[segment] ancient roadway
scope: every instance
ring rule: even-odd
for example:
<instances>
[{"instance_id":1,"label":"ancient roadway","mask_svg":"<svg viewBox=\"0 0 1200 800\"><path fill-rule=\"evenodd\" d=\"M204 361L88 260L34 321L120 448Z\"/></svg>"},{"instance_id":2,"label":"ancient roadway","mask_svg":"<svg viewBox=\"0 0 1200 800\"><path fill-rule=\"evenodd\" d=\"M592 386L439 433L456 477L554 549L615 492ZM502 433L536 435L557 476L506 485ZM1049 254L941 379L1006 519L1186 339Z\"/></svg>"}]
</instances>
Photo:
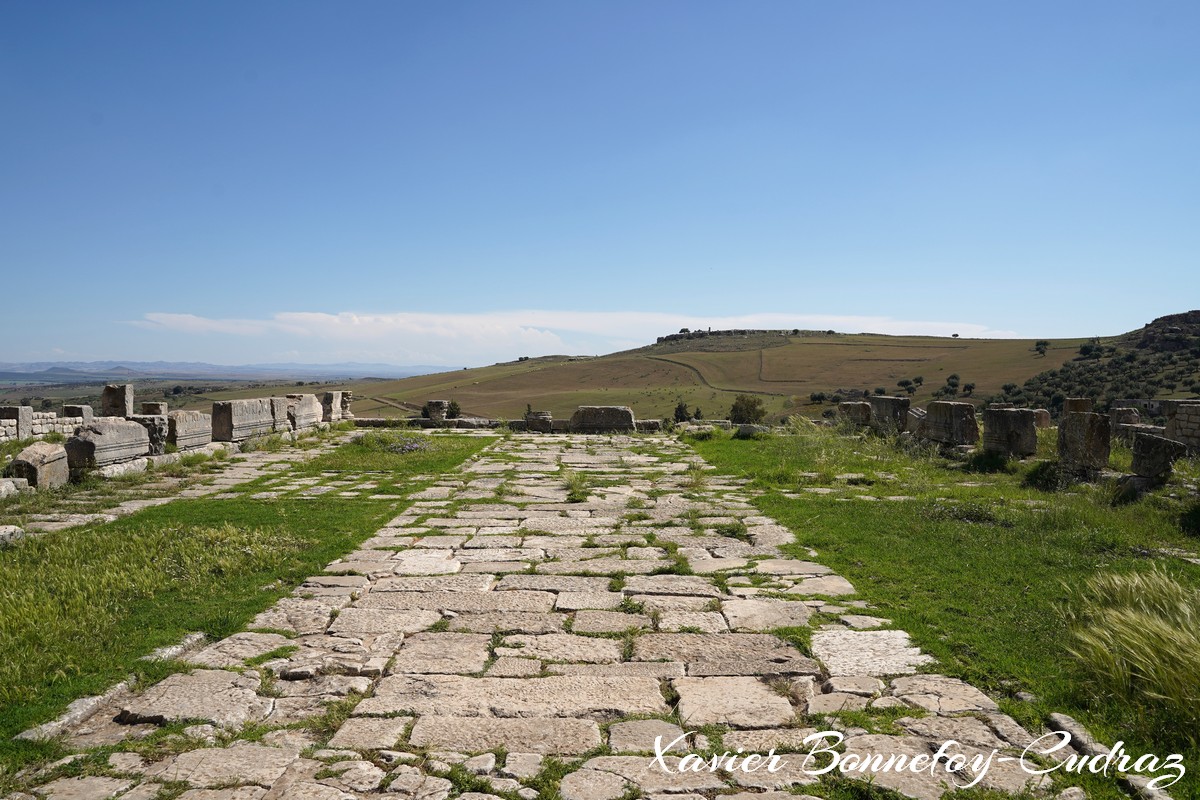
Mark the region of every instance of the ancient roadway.
<instances>
[{"instance_id":1,"label":"ancient roadway","mask_svg":"<svg viewBox=\"0 0 1200 800\"><path fill-rule=\"evenodd\" d=\"M699 471L700 458L670 437L511 435L416 495L410 509L251 623L248 630L183 655L196 668L135 692L116 692L98 713L69 727L66 740L78 750L136 740L166 723L188 724L167 756L154 762L129 751L112 754L101 774L55 779L35 789L49 798L154 798L164 786L184 800L337 799L395 795L420 800L550 797L557 790L565 800L611 800L632 796L761 794L818 783L817 770L834 756L806 759L814 732L845 737L837 756L842 766L869 755L931 756L949 739L968 757L1023 748L1033 738L976 688L932 672L937 665L855 596L853 586L821 564L819 552L799 561L778 550L795 536L756 510L739 482ZM951 780L1012 792L1036 787L1038 778L997 759L986 770L879 772L869 778L916 798L938 798ZM593 487L586 502L568 502L562 469L586 475ZM788 754L773 763L707 763L713 754L767 752ZM806 628L812 629L809 655L796 647ZM302 724L315 719L333 720L326 729ZM341 717L327 714L329 703L340 703ZM847 721L836 714L867 709Z\"/></svg>"}]
</instances>

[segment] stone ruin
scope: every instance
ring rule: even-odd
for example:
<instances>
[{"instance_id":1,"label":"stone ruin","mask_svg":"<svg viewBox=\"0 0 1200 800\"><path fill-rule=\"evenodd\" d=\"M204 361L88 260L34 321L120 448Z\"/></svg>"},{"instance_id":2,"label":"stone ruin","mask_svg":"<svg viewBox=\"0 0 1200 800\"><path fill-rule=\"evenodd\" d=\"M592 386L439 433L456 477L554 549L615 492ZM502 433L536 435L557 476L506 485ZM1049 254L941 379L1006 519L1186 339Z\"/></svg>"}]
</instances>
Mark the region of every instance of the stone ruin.
<instances>
[{"instance_id":1,"label":"stone ruin","mask_svg":"<svg viewBox=\"0 0 1200 800\"><path fill-rule=\"evenodd\" d=\"M570 432L575 433L631 433L637 430L634 414L631 408L626 406L579 406L570 419Z\"/></svg>"},{"instance_id":2,"label":"stone ruin","mask_svg":"<svg viewBox=\"0 0 1200 800\"><path fill-rule=\"evenodd\" d=\"M50 412L38 412L27 406L0 407L0 441L21 440L59 433L70 437L65 445L38 441L23 450L5 467L0 497L19 490L53 488L90 471L106 477L142 470L153 460L178 460L169 450L228 449L249 438L272 433L292 434L324 426L323 418L350 419L351 392L327 392L323 401L312 394L214 402L211 415L196 411L169 411L165 401L142 402L136 414L132 385L108 385L101 394L102 415L96 416L89 405L64 405L62 417Z\"/></svg>"},{"instance_id":3,"label":"stone ruin","mask_svg":"<svg viewBox=\"0 0 1200 800\"><path fill-rule=\"evenodd\" d=\"M428 418L436 422L442 422L446 420L449 407L449 402L445 400L430 400L425 405L425 409L428 414Z\"/></svg>"},{"instance_id":4,"label":"stone ruin","mask_svg":"<svg viewBox=\"0 0 1200 800\"><path fill-rule=\"evenodd\" d=\"M1094 479L1100 471L1107 468L1111 449L1109 416L1091 412L1070 412L1065 414L1059 424L1057 449L1061 467L1070 474L1086 479Z\"/></svg>"},{"instance_id":5,"label":"stone ruin","mask_svg":"<svg viewBox=\"0 0 1200 800\"><path fill-rule=\"evenodd\" d=\"M1094 409L1094 399L1085 397L1083 398L1066 398L1064 402L1063 414L1085 412L1092 412Z\"/></svg>"},{"instance_id":6,"label":"stone ruin","mask_svg":"<svg viewBox=\"0 0 1200 800\"><path fill-rule=\"evenodd\" d=\"M1010 457L1023 458L1033 455L1037 452L1037 430L1036 411L1029 409L991 406L983 410L983 447L985 452L997 454L1006 458Z\"/></svg>"},{"instance_id":7,"label":"stone ruin","mask_svg":"<svg viewBox=\"0 0 1200 800\"><path fill-rule=\"evenodd\" d=\"M900 432L905 430L907 425L907 413L911 403L910 398L890 396L875 395L870 397L868 401L871 411L870 427L878 432Z\"/></svg>"},{"instance_id":8,"label":"stone ruin","mask_svg":"<svg viewBox=\"0 0 1200 800\"><path fill-rule=\"evenodd\" d=\"M925 416L918 435L922 438L950 447L974 445L979 439L979 431L975 416L975 407L972 403L947 401L933 401L928 404Z\"/></svg>"},{"instance_id":9,"label":"stone ruin","mask_svg":"<svg viewBox=\"0 0 1200 800\"><path fill-rule=\"evenodd\" d=\"M855 401L847 401L839 404L838 409L838 415L859 427L865 427L870 426L872 413L871 406L869 402Z\"/></svg>"},{"instance_id":10,"label":"stone ruin","mask_svg":"<svg viewBox=\"0 0 1200 800\"><path fill-rule=\"evenodd\" d=\"M1173 404L1166 409L1168 415L1164 433L1164 437L1184 444L1192 454L1200 453L1200 401L1186 401Z\"/></svg>"},{"instance_id":11,"label":"stone ruin","mask_svg":"<svg viewBox=\"0 0 1200 800\"><path fill-rule=\"evenodd\" d=\"M553 433L553 420L552 413L548 411L531 411L525 415L525 429L530 432L547 433Z\"/></svg>"}]
</instances>

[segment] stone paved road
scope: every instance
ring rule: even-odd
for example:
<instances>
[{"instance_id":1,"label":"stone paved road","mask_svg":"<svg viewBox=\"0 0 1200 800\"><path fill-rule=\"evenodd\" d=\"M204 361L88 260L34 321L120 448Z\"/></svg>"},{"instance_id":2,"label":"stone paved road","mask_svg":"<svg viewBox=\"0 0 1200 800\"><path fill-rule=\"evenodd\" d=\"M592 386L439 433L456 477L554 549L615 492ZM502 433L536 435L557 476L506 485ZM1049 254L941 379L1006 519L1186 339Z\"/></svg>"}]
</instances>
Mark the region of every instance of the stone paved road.
<instances>
[{"instance_id":1,"label":"stone paved road","mask_svg":"<svg viewBox=\"0 0 1200 800\"><path fill-rule=\"evenodd\" d=\"M807 751L802 739L818 730L840 730L847 754L932 755L944 740L955 739L966 756L1024 747L1032 738L982 693L957 680L927 673L931 660L854 596L854 586L814 560L792 560L777 549L794 535L753 508L739 483L704 472L700 458L669 437L513 435L419 494L409 510L235 635L185 656L197 667L135 694L119 693L105 709L69 732L78 749L140 737L172 721L189 724L173 755L154 762L128 752L111 756L106 775L57 779L35 789L49 798L154 798L161 787L186 787L181 800L339 799L384 795L426 800L538 797L539 772L572 765L556 788L566 800L611 800L630 796L768 793L817 783L800 755L784 756L779 770L670 772L687 753ZM948 773L934 771L877 774L873 780L916 798L940 798ZM1015 763L993 763L979 785L1011 792L1037 786ZM895 726L872 732L836 717L837 712L904 708ZM592 486L586 502L568 502L568 473L584 476ZM800 631L811 631L811 655L794 646ZM674 752L653 763L656 736ZM326 704L338 702L353 711L331 719ZM302 725L315 719L334 720L326 730ZM249 723L258 736L237 738Z\"/></svg>"}]
</instances>

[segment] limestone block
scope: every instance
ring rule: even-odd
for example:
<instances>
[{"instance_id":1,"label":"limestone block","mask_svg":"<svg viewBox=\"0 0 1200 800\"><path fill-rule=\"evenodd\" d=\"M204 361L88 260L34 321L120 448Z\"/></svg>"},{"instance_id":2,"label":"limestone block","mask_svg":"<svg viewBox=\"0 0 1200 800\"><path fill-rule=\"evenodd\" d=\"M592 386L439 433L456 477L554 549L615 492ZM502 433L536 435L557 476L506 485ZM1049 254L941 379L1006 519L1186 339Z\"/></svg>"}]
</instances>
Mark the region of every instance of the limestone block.
<instances>
[{"instance_id":1,"label":"limestone block","mask_svg":"<svg viewBox=\"0 0 1200 800\"><path fill-rule=\"evenodd\" d=\"M4 470L5 477L25 478L30 485L39 489L50 489L65 485L70 477L66 450L62 445L43 442L36 442L18 453Z\"/></svg>"},{"instance_id":2,"label":"limestone block","mask_svg":"<svg viewBox=\"0 0 1200 800\"><path fill-rule=\"evenodd\" d=\"M1048 410L1043 408L1034 409L1035 421L1036 426L1040 429L1050 428L1053 424L1052 416Z\"/></svg>"},{"instance_id":3,"label":"limestone block","mask_svg":"<svg viewBox=\"0 0 1200 800\"><path fill-rule=\"evenodd\" d=\"M331 423L342 420L342 404L343 392L337 392L325 392L322 398L322 421Z\"/></svg>"},{"instance_id":4,"label":"limestone block","mask_svg":"<svg viewBox=\"0 0 1200 800\"><path fill-rule=\"evenodd\" d=\"M849 401L838 404L838 413L840 417L847 419L853 424L861 426L866 426L870 424L871 416L871 406L868 402Z\"/></svg>"},{"instance_id":5,"label":"limestone block","mask_svg":"<svg viewBox=\"0 0 1200 800\"><path fill-rule=\"evenodd\" d=\"M897 432L905 430L907 423L907 413L910 407L910 398L906 397L884 396L873 396L868 399L871 411L871 417L870 426L877 431L886 431Z\"/></svg>"},{"instance_id":6,"label":"limestone block","mask_svg":"<svg viewBox=\"0 0 1200 800\"><path fill-rule=\"evenodd\" d=\"M1067 470L1083 473L1093 473L1107 467L1110 453L1109 418L1104 415L1088 412L1072 412L1065 414L1059 426L1058 437L1058 453L1060 461Z\"/></svg>"},{"instance_id":7,"label":"limestone block","mask_svg":"<svg viewBox=\"0 0 1200 800\"><path fill-rule=\"evenodd\" d=\"M530 432L547 433L553 433L553 421L552 412L548 411L534 411L526 415L526 430Z\"/></svg>"},{"instance_id":8,"label":"limestone block","mask_svg":"<svg viewBox=\"0 0 1200 800\"><path fill-rule=\"evenodd\" d=\"M146 429L149 437L149 455L162 455L165 451L169 433L168 417L164 415L135 415L128 416L128 419L141 425Z\"/></svg>"},{"instance_id":9,"label":"limestone block","mask_svg":"<svg viewBox=\"0 0 1200 800\"><path fill-rule=\"evenodd\" d=\"M146 415L153 415L164 416L168 414L168 404L165 402L143 402L140 404L141 410L141 414Z\"/></svg>"},{"instance_id":10,"label":"limestone block","mask_svg":"<svg viewBox=\"0 0 1200 800\"><path fill-rule=\"evenodd\" d=\"M658 432L662 431L662 420L653 419L651 420L636 420L636 428L638 432Z\"/></svg>"},{"instance_id":11,"label":"limestone block","mask_svg":"<svg viewBox=\"0 0 1200 800\"><path fill-rule=\"evenodd\" d=\"M67 441L66 446L69 466L72 471L102 467L139 458L148 454L150 447L150 437L145 427L138 423L121 419L101 417L94 419L90 425L80 426L76 434Z\"/></svg>"},{"instance_id":12,"label":"limestone block","mask_svg":"<svg viewBox=\"0 0 1200 800\"><path fill-rule=\"evenodd\" d=\"M975 417L975 409L973 404L963 402L936 401L929 403L921 437L944 444L955 446L975 444L979 438L978 426Z\"/></svg>"},{"instance_id":13,"label":"limestone block","mask_svg":"<svg viewBox=\"0 0 1200 800\"><path fill-rule=\"evenodd\" d=\"M918 437L924 436L924 426L927 415L927 410L920 408L910 408L907 413L906 430Z\"/></svg>"},{"instance_id":14,"label":"limestone block","mask_svg":"<svg viewBox=\"0 0 1200 800\"><path fill-rule=\"evenodd\" d=\"M288 413L291 428L298 431L308 429L317 426L322 420L324 412L322 404L314 394L288 394L287 398L289 402Z\"/></svg>"},{"instance_id":15,"label":"limestone block","mask_svg":"<svg viewBox=\"0 0 1200 800\"><path fill-rule=\"evenodd\" d=\"M1006 457L1013 456L1021 458L1035 454L1037 450L1037 428L1036 413L1031 409L1001 408L988 407L983 413L984 426L983 445L985 451L999 454Z\"/></svg>"},{"instance_id":16,"label":"limestone block","mask_svg":"<svg viewBox=\"0 0 1200 800\"><path fill-rule=\"evenodd\" d=\"M214 402L212 410L212 440L217 441L242 441L248 438L273 432L274 424L270 398L257 398Z\"/></svg>"},{"instance_id":17,"label":"limestone block","mask_svg":"<svg viewBox=\"0 0 1200 800\"><path fill-rule=\"evenodd\" d=\"M1092 412L1094 408L1094 402L1092 398L1083 397L1085 398L1066 398L1064 402L1063 414L1085 412Z\"/></svg>"},{"instance_id":18,"label":"limestone block","mask_svg":"<svg viewBox=\"0 0 1200 800\"><path fill-rule=\"evenodd\" d=\"M196 411L173 411L168 414L168 434L167 441L182 450L206 446L211 443L213 428L211 415Z\"/></svg>"},{"instance_id":19,"label":"limestone block","mask_svg":"<svg viewBox=\"0 0 1200 800\"><path fill-rule=\"evenodd\" d=\"M571 417L570 426L570 431L574 433L591 433L636 432L636 422L632 408L625 406L579 406Z\"/></svg>"},{"instance_id":20,"label":"limestone block","mask_svg":"<svg viewBox=\"0 0 1200 800\"><path fill-rule=\"evenodd\" d=\"M269 397L271 410L272 422L272 428L274 432L292 432L292 424L289 415L289 400L285 397Z\"/></svg>"},{"instance_id":21,"label":"limestone block","mask_svg":"<svg viewBox=\"0 0 1200 800\"><path fill-rule=\"evenodd\" d=\"M1187 446L1182 443L1158 436L1140 433L1134 437L1132 467L1133 474L1152 479L1163 479L1170 474L1174 461L1187 455Z\"/></svg>"},{"instance_id":22,"label":"limestone block","mask_svg":"<svg viewBox=\"0 0 1200 800\"><path fill-rule=\"evenodd\" d=\"M1165 432L1166 438L1181 442L1187 446L1191 452L1200 451L1200 403L1194 402L1177 404L1168 418Z\"/></svg>"},{"instance_id":23,"label":"limestone block","mask_svg":"<svg viewBox=\"0 0 1200 800\"><path fill-rule=\"evenodd\" d=\"M17 440L29 438L33 435L33 408L29 406L5 406L0 408L0 420L15 420L16 424L14 432Z\"/></svg>"},{"instance_id":24,"label":"limestone block","mask_svg":"<svg viewBox=\"0 0 1200 800\"><path fill-rule=\"evenodd\" d=\"M124 418L130 416L134 413L134 390L131 384L123 385L106 385L102 391L101 402L101 415L107 417L117 417Z\"/></svg>"}]
</instances>

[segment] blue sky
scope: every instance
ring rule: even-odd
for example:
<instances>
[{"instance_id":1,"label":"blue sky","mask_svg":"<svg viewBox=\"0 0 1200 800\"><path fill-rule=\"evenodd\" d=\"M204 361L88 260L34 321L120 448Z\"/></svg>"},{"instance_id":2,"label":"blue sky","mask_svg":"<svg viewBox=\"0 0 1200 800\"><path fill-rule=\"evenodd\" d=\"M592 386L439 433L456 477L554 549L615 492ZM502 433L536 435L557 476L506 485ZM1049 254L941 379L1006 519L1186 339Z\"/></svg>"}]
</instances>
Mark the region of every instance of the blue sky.
<instances>
[{"instance_id":1,"label":"blue sky","mask_svg":"<svg viewBox=\"0 0 1200 800\"><path fill-rule=\"evenodd\" d=\"M545 353L600 353L642 344L683 327L786 327L1028 337L1113 334L1200 304L1200 4L1192 2L591 2L289 2L6 3L0 6L0 259L0 361L122 359L480 364Z\"/></svg>"}]
</instances>

